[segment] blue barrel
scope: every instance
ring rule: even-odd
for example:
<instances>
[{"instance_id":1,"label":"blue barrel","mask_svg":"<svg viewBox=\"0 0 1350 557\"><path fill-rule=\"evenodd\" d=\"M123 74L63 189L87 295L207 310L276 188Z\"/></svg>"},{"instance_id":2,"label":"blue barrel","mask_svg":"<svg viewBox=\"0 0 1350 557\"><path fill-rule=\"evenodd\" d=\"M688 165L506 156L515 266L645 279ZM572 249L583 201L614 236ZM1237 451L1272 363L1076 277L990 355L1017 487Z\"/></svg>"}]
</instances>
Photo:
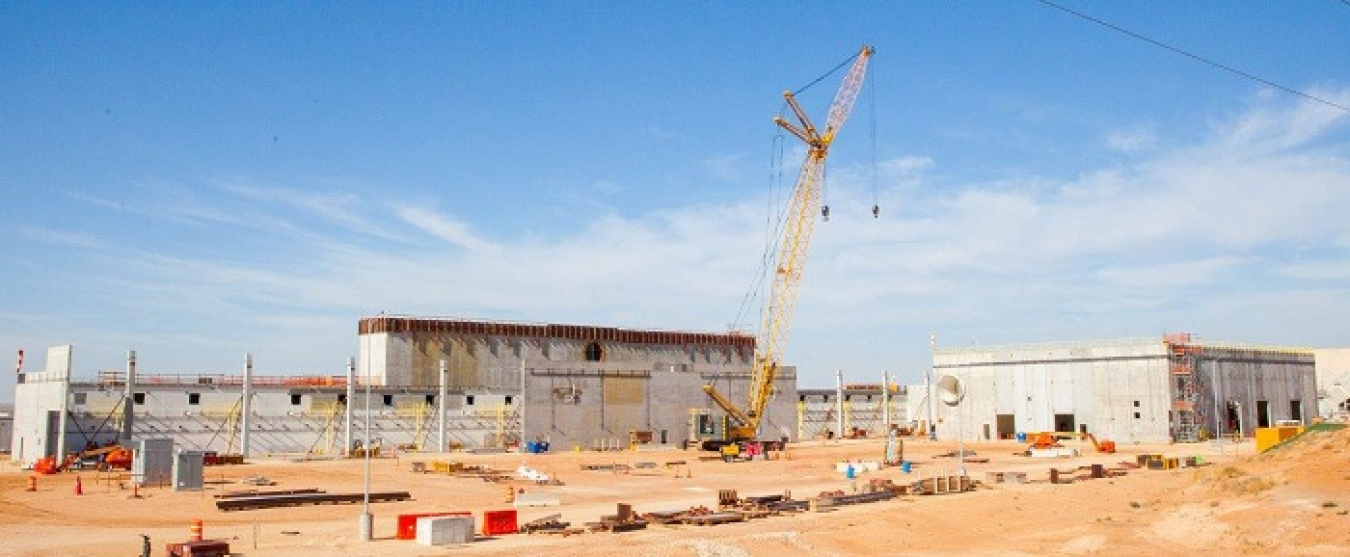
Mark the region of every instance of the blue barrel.
<instances>
[{"instance_id":1,"label":"blue barrel","mask_svg":"<svg viewBox=\"0 0 1350 557\"><path fill-rule=\"evenodd\" d=\"M907 461L903 461L901 465L901 470L902 468L903 473L908 474L911 472L911 462Z\"/></svg>"},{"instance_id":2,"label":"blue barrel","mask_svg":"<svg viewBox=\"0 0 1350 557\"><path fill-rule=\"evenodd\" d=\"M526 453L538 453L538 447L536 441L528 441L526 445Z\"/></svg>"},{"instance_id":3,"label":"blue barrel","mask_svg":"<svg viewBox=\"0 0 1350 557\"><path fill-rule=\"evenodd\" d=\"M547 452L550 446L549 442L545 442L541 441L542 442L538 442L537 447L539 452Z\"/></svg>"},{"instance_id":4,"label":"blue barrel","mask_svg":"<svg viewBox=\"0 0 1350 557\"><path fill-rule=\"evenodd\" d=\"M1020 443L1025 443L1027 439L1027 435L1026 432L1016 432L1016 440Z\"/></svg>"}]
</instances>

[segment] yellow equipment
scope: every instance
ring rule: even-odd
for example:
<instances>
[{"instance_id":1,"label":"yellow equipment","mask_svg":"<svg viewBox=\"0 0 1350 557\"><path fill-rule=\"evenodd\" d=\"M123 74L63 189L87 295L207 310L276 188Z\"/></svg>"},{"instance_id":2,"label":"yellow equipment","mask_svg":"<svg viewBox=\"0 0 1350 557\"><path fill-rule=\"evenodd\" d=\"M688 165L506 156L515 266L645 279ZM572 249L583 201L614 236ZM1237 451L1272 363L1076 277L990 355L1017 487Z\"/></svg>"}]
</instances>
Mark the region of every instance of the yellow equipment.
<instances>
[{"instance_id":1,"label":"yellow equipment","mask_svg":"<svg viewBox=\"0 0 1350 557\"><path fill-rule=\"evenodd\" d=\"M815 222L815 215L821 205L821 191L827 154L832 141L851 111L860 90L873 49L865 45L858 54L831 104L823 133L819 132L789 91L783 95L801 125L795 125L780 117L775 117L775 123L807 144L809 149L793 191L779 243L772 289L759 331L747 405L744 411L709 384L704 384L703 389L726 413L733 424L728 424L723 439L723 443L740 443L757 439L761 419L770 397L780 358L787 340L793 311Z\"/></svg>"}]
</instances>

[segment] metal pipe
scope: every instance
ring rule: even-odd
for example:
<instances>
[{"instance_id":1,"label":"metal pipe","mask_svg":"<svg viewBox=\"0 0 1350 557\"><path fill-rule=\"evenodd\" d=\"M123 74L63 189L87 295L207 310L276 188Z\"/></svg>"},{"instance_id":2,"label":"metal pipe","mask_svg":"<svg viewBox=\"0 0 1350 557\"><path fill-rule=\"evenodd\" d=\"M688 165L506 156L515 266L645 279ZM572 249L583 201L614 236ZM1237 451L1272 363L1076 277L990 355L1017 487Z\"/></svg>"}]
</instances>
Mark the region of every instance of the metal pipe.
<instances>
[{"instance_id":1,"label":"metal pipe","mask_svg":"<svg viewBox=\"0 0 1350 557\"><path fill-rule=\"evenodd\" d=\"M253 370L253 363L251 354L246 354L244 363L242 387L241 417L240 421L241 433L241 455L246 461L249 457L250 451L250 432L251 398L252 394L251 381Z\"/></svg>"},{"instance_id":2,"label":"metal pipe","mask_svg":"<svg viewBox=\"0 0 1350 557\"><path fill-rule=\"evenodd\" d=\"M842 371L837 369L836 375L837 385L836 418L836 433L839 439L844 436L844 393Z\"/></svg>"},{"instance_id":3,"label":"metal pipe","mask_svg":"<svg viewBox=\"0 0 1350 557\"><path fill-rule=\"evenodd\" d=\"M883 371L882 395L883 413L883 435L888 435L891 428L890 398L889 393L889 371Z\"/></svg>"},{"instance_id":4,"label":"metal pipe","mask_svg":"<svg viewBox=\"0 0 1350 557\"><path fill-rule=\"evenodd\" d=\"M132 440L134 413L134 396L136 380L136 354L135 350L128 350L127 357L126 379L123 406L123 420L119 443L125 447L130 447Z\"/></svg>"},{"instance_id":5,"label":"metal pipe","mask_svg":"<svg viewBox=\"0 0 1350 557\"><path fill-rule=\"evenodd\" d=\"M935 374L935 351L936 333L930 333L930 367L925 378L925 385L926 393L929 436L929 440L936 440L935 405L932 376Z\"/></svg>"},{"instance_id":6,"label":"metal pipe","mask_svg":"<svg viewBox=\"0 0 1350 557\"><path fill-rule=\"evenodd\" d=\"M363 469L363 509L360 516L359 535L359 541L368 542L372 541L373 517L370 511L370 500L371 428L370 421L371 413L370 409L371 389L371 367L369 363L369 351L367 351L367 359L365 369L365 439L363 443L364 462Z\"/></svg>"},{"instance_id":7,"label":"metal pipe","mask_svg":"<svg viewBox=\"0 0 1350 557\"><path fill-rule=\"evenodd\" d=\"M353 447L353 427L355 387L355 358L349 357L347 364L346 402L344 405L344 419L345 423L344 432L344 443L343 455L350 458Z\"/></svg>"},{"instance_id":8,"label":"metal pipe","mask_svg":"<svg viewBox=\"0 0 1350 557\"><path fill-rule=\"evenodd\" d=\"M66 361L60 364L62 373L59 382L61 386L56 453L58 462L62 462L66 455L66 441L67 425L69 410L71 363L73 348L67 344L65 352ZM48 369L52 369L52 364L49 360Z\"/></svg>"},{"instance_id":9,"label":"metal pipe","mask_svg":"<svg viewBox=\"0 0 1350 557\"><path fill-rule=\"evenodd\" d=\"M438 448L437 452L442 452L446 451L448 446L447 441L446 434L448 379L448 361L442 358L439 363L439 376L438 409L439 422L438 427Z\"/></svg>"}]
</instances>

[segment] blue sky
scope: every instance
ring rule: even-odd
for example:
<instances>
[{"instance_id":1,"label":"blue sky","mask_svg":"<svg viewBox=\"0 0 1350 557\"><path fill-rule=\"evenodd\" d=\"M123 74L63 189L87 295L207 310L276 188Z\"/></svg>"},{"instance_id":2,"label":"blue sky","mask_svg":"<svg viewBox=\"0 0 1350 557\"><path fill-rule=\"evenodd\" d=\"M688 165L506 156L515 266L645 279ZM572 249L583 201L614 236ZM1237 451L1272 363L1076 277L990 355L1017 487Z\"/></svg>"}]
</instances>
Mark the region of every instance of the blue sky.
<instances>
[{"instance_id":1,"label":"blue sky","mask_svg":"<svg viewBox=\"0 0 1350 557\"><path fill-rule=\"evenodd\" d=\"M72 343L77 374L122 367L126 349L137 349L143 372L235 374L250 351L261 373L338 373L355 350L358 317L381 313L706 331L727 330L758 272L776 190L774 146L781 92L813 81L868 42L877 48L865 90L831 153L826 194L833 218L817 227L786 354L807 386L829 386L836 368L859 380L877 381L883 369L915 382L928 364L929 334L942 346L1150 336L1183 329L1210 340L1345 347L1350 311L1350 114L1222 71L1028 0L1003 2L617 3L598 2L264 3L253 4L4 2L0 15L0 349L28 351L28 369L41 368L47 345ZM1146 36L1339 104L1350 105L1350 7L1342 2L1065 2L1070 6ZM800 96L819 121L842 76L836 73ZM790 141L778 168L786 181L795 177L803 151ZM11 374L0 374L0 401L12 397Z\"/></svg>"}]
</instances>

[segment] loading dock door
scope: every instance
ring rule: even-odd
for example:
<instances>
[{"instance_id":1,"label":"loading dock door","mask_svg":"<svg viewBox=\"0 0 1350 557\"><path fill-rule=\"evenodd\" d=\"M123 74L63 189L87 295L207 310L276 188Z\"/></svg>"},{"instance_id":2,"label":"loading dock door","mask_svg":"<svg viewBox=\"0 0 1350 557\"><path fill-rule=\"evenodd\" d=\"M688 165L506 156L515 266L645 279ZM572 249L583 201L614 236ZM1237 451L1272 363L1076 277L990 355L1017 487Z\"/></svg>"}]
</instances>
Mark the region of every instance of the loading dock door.
<instances>
[{"instance_id":1,"label":"loading dock door","mask_svg":"<svg viewBox=\"0 0 1350 557\"><path fill-rule=\"evenodd\" d=\"M1015 414L996 414L996 428L998 439L1012 439L1015 435Z\"/></svg>"},{"instance_id":2,"label":"loading dock door","mask_svg":"<svg viewBox=\"0 0 1350 557\"><path fill-rule=\"evenodd\" d=\"M1074 432L1076 427L1075 420L1075 416L1072 414L1055 414L1055 432Z\"/></svg>"},{"instance_id":3,"label":"loading dock door","mask_svg":"<svg viewBox=\"0 0 1350 557\"><path fill-rule=\"evenodd\" d=\"M1271 424L1269 408L1269 401L1265 400L1257 400L1257 417L1258 427L1263 428L1270 427Z\"/></svg>"}]
</instances>

